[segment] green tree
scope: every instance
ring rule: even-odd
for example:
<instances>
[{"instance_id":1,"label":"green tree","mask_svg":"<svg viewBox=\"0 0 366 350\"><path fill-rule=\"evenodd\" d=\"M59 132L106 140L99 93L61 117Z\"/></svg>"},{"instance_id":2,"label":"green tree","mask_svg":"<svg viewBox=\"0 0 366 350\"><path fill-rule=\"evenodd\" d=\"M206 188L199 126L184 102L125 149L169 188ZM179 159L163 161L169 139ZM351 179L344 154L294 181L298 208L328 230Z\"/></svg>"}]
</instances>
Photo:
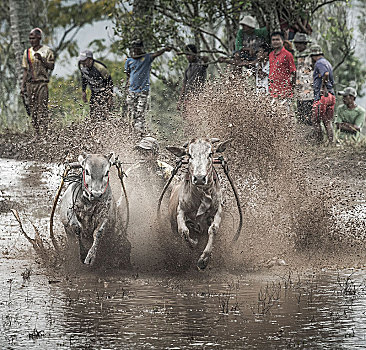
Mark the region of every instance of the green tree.
<instances>
[{"instance_id":1,"label":"green tree","mask_svg":"<svg viewBox=\"0 0 366 350\"><path fill-rule=\"evenodd\" d=\"M347 4L339 3L333 3L325 6L317 12L313 19L314 36L317 43L321 45L326 58L332 63L335 76L336 90L341 90L352 83L357 89L360 94L366 81L366 67L356 55L355 50L354 29L362 31L362 26L364 26L364 19L360 21L360 27L355 26L356 22L351 15L352 10L362 11L366 2L365 0L352 3L347 2Z\"/></svg>"},{"instance_id":2,"label":"green tree","mask_svg":"<svg viewBox=\"0 0 366 350\"><path fill-rule=\"evenodd\" d=\"M18 105L15 101L17 101L17 88L15 84L16 78L18 73L21 69L19 56L28 44L28 35L31 27L41 27L45 34L44 43L53 48L57 58L61 53L66 51L70 56L74 56L78 54L78 47L75 39L78 32L85 26L110 17L113 13L115 2L114 0L85 0L76 2L64 0L37 0L33 1L25 0L11 0L10 2L0 2L0 56L1 60L0 71L2 78L0 81L0 111L3 126L13 122L15 117L25 116L25 110L21 111L14 107ZM22 34L22 46L17 46L16 38L10 34L15 30L11 31L11 16L10 6L15 9L20 8L19 15L25 18L15 23L16 17L12 22L21 26ZM11 105L7 101L13 101Z\"/></svg>"}]
</instances>

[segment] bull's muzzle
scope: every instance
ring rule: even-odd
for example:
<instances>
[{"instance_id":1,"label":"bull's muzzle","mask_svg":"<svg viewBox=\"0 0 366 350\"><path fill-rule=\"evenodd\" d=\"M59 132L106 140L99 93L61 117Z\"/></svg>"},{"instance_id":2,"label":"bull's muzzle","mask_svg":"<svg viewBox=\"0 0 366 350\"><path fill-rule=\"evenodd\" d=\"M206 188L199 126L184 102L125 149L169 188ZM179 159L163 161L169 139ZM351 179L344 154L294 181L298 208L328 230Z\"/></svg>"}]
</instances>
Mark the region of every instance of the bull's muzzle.
<instances>
[{"instance_id":1,"label":"bull's muzzle","mask_svg":"<svg viewBox=\"0 0 366 350\"><path fill-rule=\"evenodd\" d=\"M192 183L197 186L204 185L208 184L207 183L207 176L205 175L193 175L192 178Z\"/></svg>"}]
</instances>

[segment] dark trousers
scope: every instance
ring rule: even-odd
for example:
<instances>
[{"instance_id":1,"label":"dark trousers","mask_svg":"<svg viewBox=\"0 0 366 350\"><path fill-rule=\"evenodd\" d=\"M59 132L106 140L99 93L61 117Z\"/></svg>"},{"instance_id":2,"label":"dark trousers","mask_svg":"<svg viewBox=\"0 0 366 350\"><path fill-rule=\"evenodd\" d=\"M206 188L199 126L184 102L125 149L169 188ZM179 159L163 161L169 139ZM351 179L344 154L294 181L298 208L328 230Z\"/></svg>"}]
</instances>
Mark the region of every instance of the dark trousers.
<instances>
[{"instance_id":1,"label":"dark trousers","mask_svg":"<svg viewBox=\"0 0 366 350\"><path fill-rule=\"evenodd\" d=\"M297 100L297 116L299 121L304 124L308 125L312 125L311 116L312 118L312 112L313 100Z\"/></svg>"}]
</instances>

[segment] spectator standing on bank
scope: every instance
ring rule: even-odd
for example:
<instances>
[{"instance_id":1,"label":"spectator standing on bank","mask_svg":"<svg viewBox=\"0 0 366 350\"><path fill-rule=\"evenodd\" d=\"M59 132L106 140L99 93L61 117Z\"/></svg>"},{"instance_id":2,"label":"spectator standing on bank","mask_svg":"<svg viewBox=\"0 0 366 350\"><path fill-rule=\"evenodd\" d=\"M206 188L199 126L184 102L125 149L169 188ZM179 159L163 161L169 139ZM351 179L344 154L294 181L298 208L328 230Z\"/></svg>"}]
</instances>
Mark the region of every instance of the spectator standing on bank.
<instances>
[{"instance_id":1,"label":"spectator standing on bank","mask_svg":"<svg viewBox=\"0 0 366 350\"><path fill-rule=\"evenodd\" d=\"M343 96L343 102L344 104L338 107L336 120L335 121L337 128L340 131L339 136L342 139L348 138L349 136L353 136L358 137L360 133L365 122L365 109L360 106L356 104L355 99L356 101L357 94L356 90L352 87L348 87L343 91L341 91L337 94Z\"/></svg>"},{"instance_id":2,"label":"spectator standing on bank","mask_svg":"<svg viewBox=\"0 0 366 350\"><path fill-rule=\"evenodd\" d=\"M240 22L241 27L238 31L236 36L235 49L237 51L241 51L243 60L248 61L256 61L256 53L260 45L264 42L268 42L268 31L266 27L256 28L257 23L254 17L248 15L244 16Z\"/></svg>"},{"instance_id":3,"label":"spectator standing on bank","mask_svg":"<svg viewBox=\"0 0 366 350\"><path fill-rule=\"evenodd\" d=\"M48 85L50 74L54 67L55 58L52 50L48 46L41 44L42 36L42 30L39 28L33 28L29 34L29 39L31 47L24 51L22 63L23 71L23 76L21 86L21 93L23 97L27 96L29 112L35 132L39 134L41 126L47 130L49 121L48 110L48 100L49 96L48 91Z\"/></svg>"},{"instance_id":4,"label":"spectator standing on bank","mask_svg":"<svg viewBox=\"0 0 366 350\"><path fill-rule=\"evenodd\" d=\"M194 44L190 44L185 46L186 57L189 63L189 64L185 71L183 81L182 87L179 98L177 106L178 110L184 109L187 102L191 97L199 94L202 90L206 81L208 64L207 66L208 56L199 57L197 48Z\"/></svg>"},{"instance_id":5,"label":"spectator standing on bank","mask_svg":"<svg viewBox=\"0 0 366 350\"><path fill-rule=\"evenodd\" d=\"M81 51L78 58L78 67L81 73L82 81L82 98L85 103L87 102L86 88L89 85L91 91L91 95L89 103L90 107L90 117L95 120L102 119L106 119L108 116L113 104L113 82L110 74L106 66L102 62L98 61L93 58L93 52L89 50Z\"/></svg>"},{"instance_id":6,"label":"spectator standing on bank","mask_svg":"<svg viewBox=\"0 0 366 350\"><path fill-rule=\"evenodd\" d=\"M313 80L313 69L312 60L310 56L310 52L307 48L308 43L310 42L306 34L297 32L293 40L295 45L296 50L295 57L295 62L297 69L296 88L297 96L297 114L299 121L300 121L306 124L311 125L311 119L313 100L314 96L312 84Z\"/></svg>"},{"instance_id":7,"label":"spectator standing on bank","mask_svg":"<svg viewBox=\"0 0 366 350\"><path fill-rule=\"evenodd\" d=\"M289 101L293 97L293 93L296 80L296 69L293 56L291 53L284 48L284 37L282 32L273 32L271 35L271 43L273 50L269 56L269 64L270 68L269 75L269 90L272 97Z\"/></svg>"},{"instance_id":8,"label":"spectator standing on bank","mask_svg":"<svg viewBox=\"0 0 366 350\"><path fill-rule=\"evenodd\" d=\"M333 87L334 85L333 70L329 61L324 58L322 48L318 45L312 45L310 48L310 55L314 64L313 80L314 100L312 111L312 122L316 131L317 141L321 142L323 138L321 125L321 121L324 124L329 142L333 143L333 128L332 123L334 115L334 108L336 100Z\"/></svg>"},{"instance_id":9,"label":"spectator standing on bank","mask_svg":"<svg viewBox=\"0 0 366 350\"><path fill-rule=\"evenodd\" d=\"M146 53L144 47L143 42L139 40L132 42L131 51L131 56L126 60L125 67L125 72L127 76L128 95L127 96L128 115L131 125L135 131L142 135L146 133L146 122L145 117L147 104L150 88L150 73L153 60L166 52L171 51L170 47L165 48L153 53Z\"/></svg>"}]
</instances>

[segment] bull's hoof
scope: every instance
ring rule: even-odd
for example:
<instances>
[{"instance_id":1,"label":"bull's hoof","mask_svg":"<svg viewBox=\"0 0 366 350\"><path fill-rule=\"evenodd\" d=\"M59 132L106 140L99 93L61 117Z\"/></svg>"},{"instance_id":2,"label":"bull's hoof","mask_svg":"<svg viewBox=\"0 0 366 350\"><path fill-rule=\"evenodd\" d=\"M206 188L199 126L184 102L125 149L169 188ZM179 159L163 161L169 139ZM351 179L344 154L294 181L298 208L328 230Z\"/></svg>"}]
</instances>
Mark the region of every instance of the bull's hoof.
<instances>
[{"instance_id":1,"label":"bull's hoof","mask_svg":"<svg viewBox=\"0 0 366 350\"><path fill-rule=\"evenodd\" d=\"M197 266L199 270L203 270L207 267L209 260L209 256L208 256L204 258L200 257L198 261Z\"/></svg>"}]
</instances>

